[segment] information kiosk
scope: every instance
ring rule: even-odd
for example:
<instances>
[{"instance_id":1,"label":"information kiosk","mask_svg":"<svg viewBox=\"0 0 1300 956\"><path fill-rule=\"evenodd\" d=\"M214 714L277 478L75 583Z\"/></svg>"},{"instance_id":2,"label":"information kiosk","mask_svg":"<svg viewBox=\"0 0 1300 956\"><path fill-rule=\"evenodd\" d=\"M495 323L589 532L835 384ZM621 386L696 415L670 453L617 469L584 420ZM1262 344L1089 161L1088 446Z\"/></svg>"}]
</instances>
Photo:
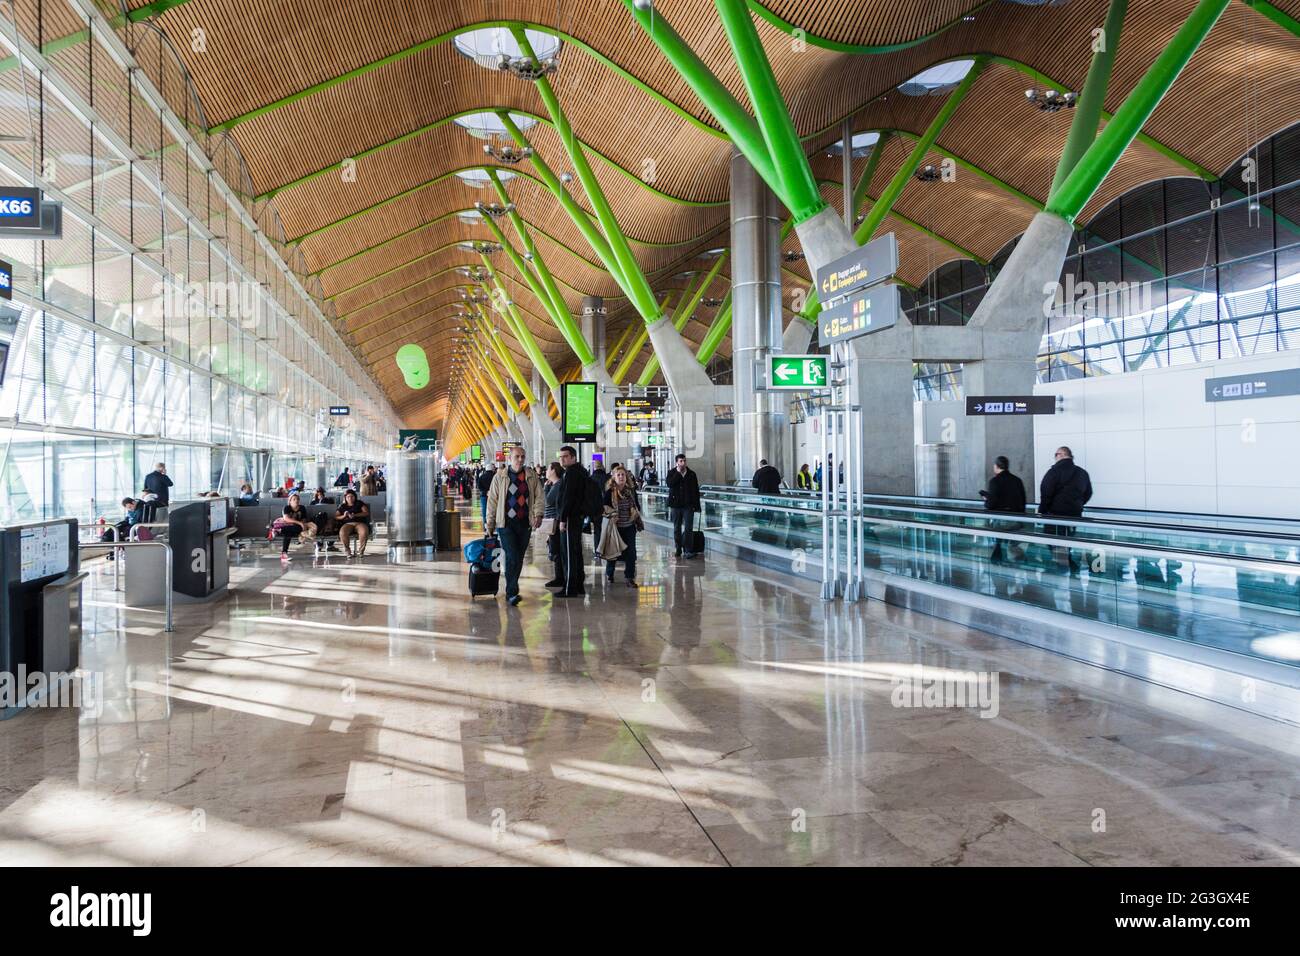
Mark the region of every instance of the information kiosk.
<instances>
[{"instance_id":1,"label":"information kiosk","mask_svg":"<svg viewBox=\"0 0 1300 956\"><path fill-rule=\"evenodd\" d=\"M78 666L81 631L81 582L86 576L79 571L76 519L63 519L51 521L0 528L0 673L25 697L29 683L18 676L69 674ZM0 718L12 716L21 709L8 699L0 707Z\"/></svg>"}]
</instances>

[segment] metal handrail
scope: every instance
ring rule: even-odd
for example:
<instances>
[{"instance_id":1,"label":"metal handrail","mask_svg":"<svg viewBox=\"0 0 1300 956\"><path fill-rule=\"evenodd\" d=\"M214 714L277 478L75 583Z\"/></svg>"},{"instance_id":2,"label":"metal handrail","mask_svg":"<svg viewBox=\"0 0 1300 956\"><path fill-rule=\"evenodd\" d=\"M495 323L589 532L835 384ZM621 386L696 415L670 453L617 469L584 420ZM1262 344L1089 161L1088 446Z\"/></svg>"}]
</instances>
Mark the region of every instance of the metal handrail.
<instances>
[{"instance_id":1,"label":"metal handrail","mask_svg":"<svg viewBox=\"0 0 1300 956\"><path fill-rule=\"evenodd\" d=\"M171 546L166 542L157 539L149 541L78 543L78 553L99 549L108 551L136 547L160 547L164 549L166 632L173 632L173 592L172 587L173 575L172 552Z\"/></svg>"},{"instance_id":2,"label":"metal handrail","mask_svg":"<svg viewBox=\"0 0 1300 956\"><path fill-rule=\"evenodd\" d=\"M974 538L987 537L1030 544L1041 544L1055 548L1100 550L1137 557L1150 557L1153 551L1156 556L1194 562L1214 563L1295 576L1300 575L1300 561L1293 562L1214 552L1187 551L1159 545L1137 546L1115 542L1086 540L1057 535L1020 533L989 529L942 525L863 515L864 520L869 523L941 533L959 534ZM763 505L764 511L778 511L805 516L812 514L809 510ZM1057 524L1066 522L1043 518L1043 523ZM665 520L653 515L648 515L653 520Z\"/></svg>"},{"instance_id":3,"label":"metal handrail","mask_svg":"<svg viewBox=\"0 0 1300 956\"><path fill-rule=\"evenodd\" d=\"M900 505L882 504L868 501L862 507L883 511L923 512L930 515L1041 523L1069 526L1076 528L1137 532L1166 532L1185 535L1200 534L1215 535L1243 543L1274 544L1281 542L1296 542L1295 536L1281 533L1251 532L1233 529L1200 528L1196 526L1178 525L1141 524L1093 518L1073 518L1033 512L1020 513L983 510L930 507L909 507ZM748 497L762 499L752 505L765 510L788 510L798 513L816 513L820 508L808 507L792 509L767 502L780 501L782 496L766 496L751 492ZM713 490L703 499L739 504L734 497L744 492ZM659 489L643 489L647 493L656 493Z\"/></svg>"}]
</instances>

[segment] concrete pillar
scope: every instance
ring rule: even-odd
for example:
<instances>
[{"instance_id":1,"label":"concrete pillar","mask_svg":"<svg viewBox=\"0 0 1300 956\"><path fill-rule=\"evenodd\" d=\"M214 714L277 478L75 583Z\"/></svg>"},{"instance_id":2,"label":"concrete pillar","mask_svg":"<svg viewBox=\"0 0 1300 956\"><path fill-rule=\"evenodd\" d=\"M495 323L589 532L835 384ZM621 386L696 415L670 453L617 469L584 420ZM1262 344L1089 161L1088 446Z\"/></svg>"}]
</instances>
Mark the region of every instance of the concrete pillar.
<instances>
[{"instance_id":1,"label":"concrete pillar","mask_svg":"<svg viewBox=\"0 0 1300 956\"><path fill-rule=\"evenodd\" d=\"M1048 311L1056 298L1056 292L1074 228L1062 218L1050 212L1038 212L975 311L967 328L982 332L983 361L963 366L963 383L965 395L1031 395L1036 378L1038 353ZM1037 497L1033 485L1034 421L1032 416L1005 418L973 417L967 420L963 443L960 494L974 497L984 485L997 455L1007 455L1014 473L1030 477L1025 486L1031 501Z\"/></svg>"},{"instance_id":2,"label":"concrete pillar","mask_svg":"<svg viewBox=\"0 0 1300 956\"><path fill-rule=\"evenodd\" d=\"M730 180L732 295L733 314L731 334L733 355L735 462L737 479L745 480L757 470L763 458L778 468L787 479L793 480L788 454L788 418L784 394L765 391L767 357L784 351L781 304L780 206L775 196L741 152L732 150Z\"/></svg>"}]
</instances>

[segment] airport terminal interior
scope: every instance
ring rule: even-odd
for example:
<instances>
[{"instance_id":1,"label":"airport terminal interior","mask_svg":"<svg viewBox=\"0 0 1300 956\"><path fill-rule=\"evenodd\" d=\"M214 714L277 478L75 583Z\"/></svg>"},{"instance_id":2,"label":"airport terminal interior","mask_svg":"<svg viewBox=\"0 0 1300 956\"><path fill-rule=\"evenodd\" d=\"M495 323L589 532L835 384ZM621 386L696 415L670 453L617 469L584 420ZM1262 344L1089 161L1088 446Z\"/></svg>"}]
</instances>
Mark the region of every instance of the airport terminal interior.
<instances>
[{"instance_id":1,"label":"airport terminal interior","mask_svg":"<svg viewBox=\"0 0 1300 956\"><path fill-rule=\"evenodd\" d=\"M0 865L275 865L1271 867L1300 860L1300 0L0 0Z\"/></svg>"}]
</instances>

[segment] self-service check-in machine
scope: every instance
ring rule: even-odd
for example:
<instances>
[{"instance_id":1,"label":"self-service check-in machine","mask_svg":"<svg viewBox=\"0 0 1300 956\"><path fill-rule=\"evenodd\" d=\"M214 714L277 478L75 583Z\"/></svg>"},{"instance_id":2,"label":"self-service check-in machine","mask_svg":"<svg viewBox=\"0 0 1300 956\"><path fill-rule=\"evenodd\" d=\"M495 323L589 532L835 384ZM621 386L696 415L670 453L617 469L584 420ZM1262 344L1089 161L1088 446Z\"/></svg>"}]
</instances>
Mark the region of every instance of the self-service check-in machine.
<instances>
[{"instance_id":1,"label":"self-service check-in machine","mask_svg":"<svg viewBox=\"0 0 1300 956\"><path fill-rule=\"evenodd\" d=\"M26 700L27 686L17 687L18 674L69 674L78 667L82 620L81 607L81 581L87 576L79 570L77 534L78 526L76 519L63 519L0 528L0 672ZM21 709L8 699L0 708L0 718L11 717Z\"/></svg>"},{"instance_id":2,"label":"self-service check-in machine","mask_svg":"<svg viewBox=\"0 0 1300 956\"><path fill-rule=\"evenodd\" d=\"M230 501L224 497L172 503L166 513L166 529L160 529L171 549L173 594L177 601L207 600L225 590L229 582L228 536L235 531ZM161 549L129 549L126 555L126 604L135 607L149 607L164 604L166 600L165 550Z\"/></svg>"},{"instance_id":3,"label":"self-service check-in machine","mask_svg":"<svg viewBox=\"0 0 1300 956\"><path fill-rule=\"evenodd\" d=\"M168 541L172 549L173 571L173 591L188 598L205 599L225 589L229 584L228 536L234 532L230 500L225 498L199 500L171 506L168 513Z\"/></svg>"}]
</instances>

